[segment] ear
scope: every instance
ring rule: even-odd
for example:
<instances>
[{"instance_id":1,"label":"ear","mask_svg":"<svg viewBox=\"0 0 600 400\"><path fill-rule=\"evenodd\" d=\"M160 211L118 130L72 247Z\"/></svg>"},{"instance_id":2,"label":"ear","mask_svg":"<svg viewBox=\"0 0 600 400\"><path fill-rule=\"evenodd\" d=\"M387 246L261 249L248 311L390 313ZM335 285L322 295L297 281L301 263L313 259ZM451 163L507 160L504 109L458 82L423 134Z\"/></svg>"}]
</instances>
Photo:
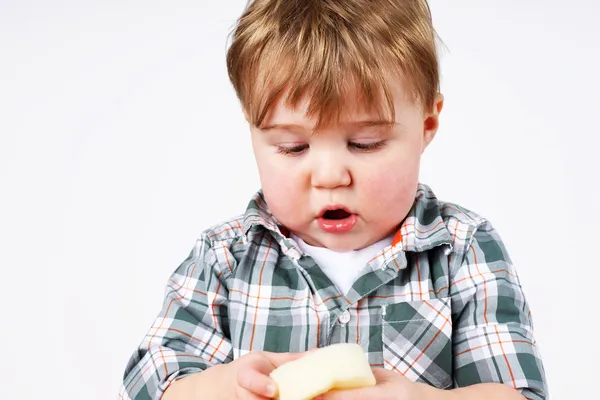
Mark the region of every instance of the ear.
<instances>
[{"instance_id":1,"label":"ear","mask_svg":"<svg viewBox=\"0 0 600 400\"><path fill-rule=\"evenodd\" d=\"M437 132L439 125L439 116L442 110L444 102L444 98L442 94L438 93L435 98L433 107L430 111L425 113L424 118L424 124L422 153L424 152L435 136Z\"/></svg>"}]
</instances>

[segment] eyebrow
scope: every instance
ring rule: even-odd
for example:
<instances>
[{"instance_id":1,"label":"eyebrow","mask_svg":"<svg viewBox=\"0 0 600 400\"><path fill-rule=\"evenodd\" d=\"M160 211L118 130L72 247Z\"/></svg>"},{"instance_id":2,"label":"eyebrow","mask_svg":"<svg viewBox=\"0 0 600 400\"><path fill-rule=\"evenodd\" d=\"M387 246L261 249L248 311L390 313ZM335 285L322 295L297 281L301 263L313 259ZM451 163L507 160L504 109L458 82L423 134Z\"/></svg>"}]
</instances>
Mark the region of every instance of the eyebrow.
<instances>
[{"instance_id":1,"label":"eyebrow","mask_svg":"<svg viewBox=\"0 0 600 400\"><path fill-rule=\"evenodd\" d=\"M343 126L362 127L368 127L391 126L398 124L388 120L361 120L359 121L354 121L342 122L339 124ZM312 130L305 126L300 125L296 124L269 124L271 125L266 125L260 128L261 130L266 131L277 129L286 130L298 130L307 131Z\"/></svg>"}]
</instances>

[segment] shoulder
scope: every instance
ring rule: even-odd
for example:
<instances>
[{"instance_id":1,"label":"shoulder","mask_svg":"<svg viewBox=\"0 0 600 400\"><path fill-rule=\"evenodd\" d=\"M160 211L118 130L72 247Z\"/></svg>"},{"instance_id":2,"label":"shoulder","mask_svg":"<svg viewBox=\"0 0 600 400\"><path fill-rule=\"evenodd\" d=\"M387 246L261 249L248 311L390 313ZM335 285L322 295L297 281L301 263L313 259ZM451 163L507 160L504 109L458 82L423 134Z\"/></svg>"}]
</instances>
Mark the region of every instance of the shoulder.
<instances>
[{"instance_id":1,"label":"shoulder","mask_svg":"<svg viewBox=\"0 0 600 400\"><path fill-rule=\"evenodd\" d=\"M438 225L444 224L451 234L457 234L461 231L470 231L484 223L487 220L477 213L458 204L453 202L445 201L439 198L429 185L423 183L419 183L415 197L415 202L411 214L419 224L421 228L425 228L433 222Z\"/></svg>"},{"instance_id":2,"label":"shoulder","mask_svg":"<svg viewBox=\"0 0 600 400\"><path fill-rule=\"evenodd\" d=\"M452 271L459 274L464 273L468 274L468 269L476 264L479 269L484 264L491 268L492 264L499 263L493 269L503 270L510 269L510 272L516 276L516 272L513 270L511 258L497 230L488 219L471 210L457 204L449 202L440 202L441 215L452 238L453 252L455 256L452 260Z\"/></svg>"},{"instance_id":3,"label":"shoulder","mask_svg":"<svg viewBox=\"0 0 600 400\"><path fill-rule=\"evenodd\" d=\"M243 230L242 226L243 216L236 216L219 223L211 226L204 230L196 239L193 247L185 261L179 267L176 273L184 278L193 273L197 275L204 274L204 276L211 275L215 275L221 278L225 278L232 272L235 262L235 258L230 255L234 248L237 252L244 251L243 240ZM193 268L189 268L190 264Z\"/></svg>"},{"instance_id":4,"label":"shoulder","mask_svg":"<svg viewBox=\"0 0 600 400\"><path fill-rule=\"evenodd\" d=\"M493 237L499 241L500 239L497 235L489 220L476 212L452 202L440 201L440 214L449 232L453 239L453 247L456 253L466 253L475 240L486 240L487 237Z\"/></svg>"},{"instance_id":5,"label":"shoulder","mask_svg":"<svg viewBox=\"0 0 600 400\"><path fill-rule=\"evenodd\" d=\"M222 242L228 242L241 240L244 234L243 230L244 216L243 214L231 218L214 225L206 229L202 233L202 238L208 242L212 246L218 245Z\"/></svg>"}]
</instances>

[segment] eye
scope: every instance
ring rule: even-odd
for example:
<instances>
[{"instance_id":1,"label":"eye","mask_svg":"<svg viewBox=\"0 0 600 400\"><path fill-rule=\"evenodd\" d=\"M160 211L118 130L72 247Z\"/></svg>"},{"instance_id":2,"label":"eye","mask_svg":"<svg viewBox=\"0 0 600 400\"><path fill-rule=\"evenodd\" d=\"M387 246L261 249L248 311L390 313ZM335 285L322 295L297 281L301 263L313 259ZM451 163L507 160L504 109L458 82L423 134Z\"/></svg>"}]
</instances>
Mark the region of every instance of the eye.
<instances>
[{"instance_id":1,"label":"eye","mask_svg":"<svg viewBox=\"0 0 600 400\"><path fill-rule=\"evenodd\" d=\"M373 142L364 143L356 142L350 142L349 141L348 146L355 149L359 151L366 152L375 150L380 148L384 146L386 142L385 140L381 140L383 141Z\"/></svg>"},{"instance_id":2,"label":"eye","mask_svg":"<svg viewBox=\"0 0 600 400\"><path fill-rule=\"evenodd\" d=\"M294 156L299 155L306 151L309 147L309 145L307 144L299 144L301 145L287 146L277 146L277 152L281 154Z\"/></svg>"}]
</instances>

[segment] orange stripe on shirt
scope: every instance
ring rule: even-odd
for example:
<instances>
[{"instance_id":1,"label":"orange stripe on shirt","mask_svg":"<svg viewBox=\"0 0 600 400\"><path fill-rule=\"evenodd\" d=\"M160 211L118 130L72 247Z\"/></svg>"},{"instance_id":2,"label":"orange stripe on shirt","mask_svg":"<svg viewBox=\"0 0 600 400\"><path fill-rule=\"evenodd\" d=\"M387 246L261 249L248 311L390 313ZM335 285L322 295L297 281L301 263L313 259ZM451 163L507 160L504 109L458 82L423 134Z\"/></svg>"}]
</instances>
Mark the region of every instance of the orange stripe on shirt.
<instances>
[{"instance_id":1,"label":"orange stripe on shirt","mask_svg":"<svg viewBox=\"0 0 600 400\"><path fill-rule=\"evenodd\" d=\"M502 342L500 338L499 332L497 326L495 326L495 330L497 335L501 350L506 363L510 374L513 385L515 389L517 388L515 380L512 369L509 362L508 358L504 350Z\"/></svg>"},{"instance_id":2,"label":"orange stripe on shirt","mask_svg":"<svg viewBox=\"0 0 600 400\"><path fill-rule=\"evenodd\" d=\"M253 350L253 346L256 326L256 321L258 313L258 308L260 300L260 295L262 284L262 279L264 268L266 264L271 248L271 241L269 238L269 243L261 269L259 278L258 291L258 297L256 301L256 304L253 324L252 327L252 332L250 342L249 351L251 352Z\"/></svg>"}]
</instances>

